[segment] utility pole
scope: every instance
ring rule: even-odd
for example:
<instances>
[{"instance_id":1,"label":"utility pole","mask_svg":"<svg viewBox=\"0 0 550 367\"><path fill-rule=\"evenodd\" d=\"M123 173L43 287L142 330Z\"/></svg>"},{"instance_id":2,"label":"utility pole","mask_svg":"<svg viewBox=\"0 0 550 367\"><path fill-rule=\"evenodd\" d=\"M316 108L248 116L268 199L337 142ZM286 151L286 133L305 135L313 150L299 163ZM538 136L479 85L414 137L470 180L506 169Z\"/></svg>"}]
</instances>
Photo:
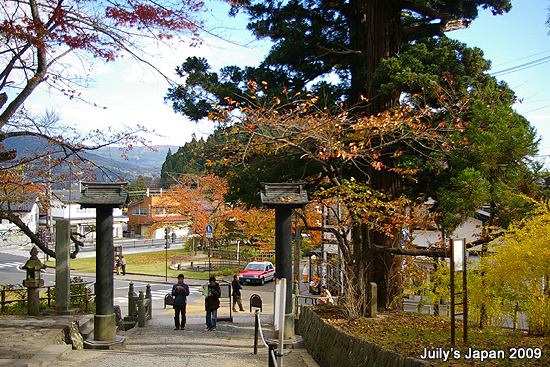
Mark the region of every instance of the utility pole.
<instances>
[{"instance_id":1,"label":"utility pole","mask_svg":"<svg viewBox=\"0 0 550 367\"><path fill-rule=\"evenodd\" d=\"M168 251L169 241L168 241L170 229L171 228L167 227L165 229L165 251L166 255L165 266L165 278L166 282L168 277L167 278L168 260Z\"/></svg>"}]
</instances>

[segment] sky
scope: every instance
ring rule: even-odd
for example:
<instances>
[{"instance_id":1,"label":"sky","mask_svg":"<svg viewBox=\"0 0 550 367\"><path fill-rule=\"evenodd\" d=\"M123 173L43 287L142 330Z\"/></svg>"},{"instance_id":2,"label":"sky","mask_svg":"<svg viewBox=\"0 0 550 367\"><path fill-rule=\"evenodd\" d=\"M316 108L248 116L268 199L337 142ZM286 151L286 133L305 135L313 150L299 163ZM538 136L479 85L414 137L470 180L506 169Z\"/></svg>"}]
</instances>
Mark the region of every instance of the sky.
<instances>
[{"instance_id":1,"label":"sky","mask_svg":"<svg viewBox=\"0 0 550 367\"><path fill-rule=\"evenodd\" d=\"M493 16L490 11L481 11L480 15L468 29L450 32L447 36L483 50L486 58L492 61L492 71L499 80L504 80L515 92L520 102L513 107L528 119L536 129L541 138L539 159L550 164L550 40L549 29L546 25L550 0L514 0L512 9L507 15ZM92 73L94 80L93 87L83 91L83 97L100 107L45 92L36 92L26 105L36 111L54 107L59 111L64 123L86 130L106 126L141 124L155 131L156 135L148 135L153 144L182 146L191 139L192 134L205 137L212 130L208 123L196 124L173 112L163 101L169 86L167 81L150 70L129 59L123 59L112 63L96 64ZM175 67L179 65L189 56L202 56L207 58L214 71L226 65L257 66L271 46L267 41L255 41L246 29L246 18L229 18L227 14L228 6L220 1L208 0L206 6L210 9L207 15L207 27L220 37L206 37L202 46L191 48L184 44L173 50L165 49L157 50L158 57L153 60L156 66L168 76L175 77Z\"/></svg>"}]
</instances>

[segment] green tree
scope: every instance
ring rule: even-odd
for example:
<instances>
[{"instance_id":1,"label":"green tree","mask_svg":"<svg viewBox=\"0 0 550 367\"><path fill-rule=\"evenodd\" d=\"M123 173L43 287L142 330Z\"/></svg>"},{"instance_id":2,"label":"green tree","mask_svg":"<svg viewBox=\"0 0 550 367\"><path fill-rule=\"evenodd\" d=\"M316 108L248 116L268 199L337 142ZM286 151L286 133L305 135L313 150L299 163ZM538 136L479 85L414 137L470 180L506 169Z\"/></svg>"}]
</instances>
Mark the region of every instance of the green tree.
<instances>
[{"instance_id":1,"label":"green tree","mask_svg":"<svg viewBox=\"0 0 550 367\"><path fill-rule=\"evenodd\" d=\"M207 143L202 139L197 140L193 137L192 141L187 143L178 149L173 155L169 149L166 159L161 168L161 184L163 188L168 188L172 185L178 182L178 177L182 175L193 174L203 175L211 173L212 169L213 163L205 157L205 152L204 150ZM214 138L209 136L209 140Z\"/></svg>"},{"instance_id":2,"label":"green tree","mask_svg":"<svg viewBox=\"0 0 550 367\"><path fill-rule=\"evenodd\" d=\"M142 200L146 195L147 190L153 187L153 180L149 177L145 177L139 174L135 181L129 184L128 187L130 202L136 202Z\"/></svg>"}]
</instances>

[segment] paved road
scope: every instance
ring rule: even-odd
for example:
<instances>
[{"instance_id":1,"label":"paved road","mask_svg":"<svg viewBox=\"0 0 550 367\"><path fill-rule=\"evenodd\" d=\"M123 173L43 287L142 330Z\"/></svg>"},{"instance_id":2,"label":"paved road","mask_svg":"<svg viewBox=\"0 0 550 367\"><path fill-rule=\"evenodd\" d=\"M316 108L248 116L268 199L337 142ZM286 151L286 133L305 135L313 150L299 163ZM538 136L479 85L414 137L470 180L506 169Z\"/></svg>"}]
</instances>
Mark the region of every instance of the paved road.
<instances>
[{"instance_id":1,"label":"paved road","mask_svg":"<svg viewBox=\"0 0 550 367\"><path fill-rule=\"evenodd\" d=\"M24 265L30 256L29 251L27 251L26 259L22 253L18 251L14 253L13 251L4 250L0 252L0 284L4 285L9 284L16 285L21 284L22 280L26 278L26 271L20 270L20 266Z\"/></svg>"},{"instance_id":2,"label":"paved road","mask_svg":"<svg viewBox=\"0 0 550 367\"><path fill-rule=\"evenodd\" d=\"M153 312L174 312L170 309L164 310L164 295L170 292L172 285L178 281L169 277L167 282L165 277L150 277L131 274L124 276L114 274L114 304L120 306L123 315L127 314L127 298L130 282L134 283L134 291L139 294L139 290L145 291L147 285L150 284L153 298ZM25 271L19 269L29 258L29 248L0 249L0 284L8 284L21 285L26 276ZM246 300L253 294L259 294L264 302L264 312L272 312L274 282L269 282L264 285L244 285L242 290L244 306L248 309ZM191 294L188 300L190 313L204 311L204 300L198 291L205 282L204 280L186 279L186 283L190 285ZM42 275L46 286L55 284L55 269L47 269ZM95 281L95 273L90 273L71 271L71 277L78 276L82 277L84 281ZM125 253L158 251L158 248L150 247L125 248ZM95 252L80 253L78 257L95 257ZM227 307L220 310L221 314L225 313L230 314ZM232 277L224 277L222 281L230 282Z\"/></svg>"}]
</instances>

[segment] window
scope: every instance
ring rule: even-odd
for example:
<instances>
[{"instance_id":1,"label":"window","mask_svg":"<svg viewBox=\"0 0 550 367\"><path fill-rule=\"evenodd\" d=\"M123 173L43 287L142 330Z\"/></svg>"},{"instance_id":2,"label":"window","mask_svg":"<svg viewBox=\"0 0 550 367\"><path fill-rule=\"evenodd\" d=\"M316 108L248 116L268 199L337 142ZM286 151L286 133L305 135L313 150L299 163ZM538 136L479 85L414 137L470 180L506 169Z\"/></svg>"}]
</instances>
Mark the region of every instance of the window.
<instances>
[{"instance_id":1,"label":"window","mask_svg":"<svg viewBox=\"0 0 550 367\"><path fill-rule=\"evenodd\" d=\"M142 215L146 216L147 214L147 209L138 208L134 208L133 210L132 208L132 214L135 215Z\"/></svg>"}]
</instances>

